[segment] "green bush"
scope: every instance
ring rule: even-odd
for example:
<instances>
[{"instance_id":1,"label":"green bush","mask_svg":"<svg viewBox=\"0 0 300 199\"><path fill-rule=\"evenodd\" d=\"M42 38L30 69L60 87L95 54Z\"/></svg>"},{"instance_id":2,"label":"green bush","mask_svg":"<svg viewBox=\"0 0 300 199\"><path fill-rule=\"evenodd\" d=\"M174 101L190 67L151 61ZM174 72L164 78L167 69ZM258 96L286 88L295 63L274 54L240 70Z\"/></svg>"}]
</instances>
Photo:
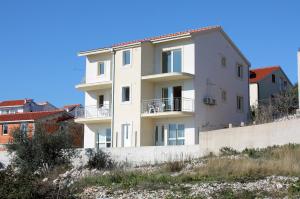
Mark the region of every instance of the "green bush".
<instances>
[{"instance_id":1,"label":"green bush","mask_svg":"<svg viewBox=\"0 0 300 199\"><path fill-rule=\"evenodd\" d=\"M96 151L96 152L92 149L88 149L86 152L87 155L89 159L88 160L87 167L90 169L99 169L97 170L106 169L112 169L115 167L115 163L108 154L104 152L101 150Z\"/></svg>"},{"instance_id":2,"label":"green bush","mask_svg":"<svg viewBox=\"0 0 300 199\"><path fill-rule=\"evenodd\" d=\"M177 172L181 171L184 167L184 162L182 161L170 161L168 162L167 162L165 166L166 166L166 170L170 172Z\"/></svg>"},{"instance_id":3,"label":"green bush","mask_svg":"<svg viewBox=\"0 0 300 199\"><path fill-rule=\"evenodd\" d=\"M240 153L236 150L230 147L222 147L220 150L220 155L228 156L229 155L236 155Z\"/></svg>"},{"instance_id":4,"label":"green bush","mask_svg":"<svg viewBox=\"0 0 300 199\"><path fill-rule=\"evenodd\" d=\"M72 148L72 140L70 134L62 128L58 128L58 130L54 132L49 133L46 128L44 124L36 124L35 129L34 136L30 137L21 133L20 129L16 129L13 133L13 141L7 146L9 153L14 153L14 157L11 163L23 171L34 172L44 167L50 168L50 169L57 165L68 164L70 160L75 154L75 152Z\"/></svg>"}]
</instances>

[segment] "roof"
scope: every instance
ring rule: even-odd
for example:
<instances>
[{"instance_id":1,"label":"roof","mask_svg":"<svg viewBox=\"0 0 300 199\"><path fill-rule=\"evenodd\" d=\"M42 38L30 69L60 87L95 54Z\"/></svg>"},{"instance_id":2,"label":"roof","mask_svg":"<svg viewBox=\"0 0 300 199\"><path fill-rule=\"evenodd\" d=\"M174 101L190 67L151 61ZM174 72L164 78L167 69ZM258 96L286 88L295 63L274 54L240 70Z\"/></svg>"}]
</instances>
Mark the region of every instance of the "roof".
<instances>
[{"instance_id":1,"label":"roof","mask_svg":"<svg viewBox=\"0 0 300 199\"><path fill-rule=\"evenodd\" d=\"M206 26L208 27L204 27L196 29L192 29L184 31L157 36L145 38L143 39L135 40L114 44L108 47L99 48L85 51L78 52L78 56L85 56L94 54L99 53L107 53L112 52L116 49L124 47L129 46L137 45L144 42L151 42L155 43L156 42L167 41L171 39L180 39L190 37L193 33L197 33L215 30L220 31L225 38L232 46L244 60L247 64L247 65L251 66L251 64L229 37L223 30L221 26Z\"/></svg>"},{"instance_id":2,"label":"roof","mask_svg":"<svg viewBox=\"0 0 300 199\"><path fill-rule=\"evenodd\" d=\"M66 105L62 108L66 108L64 109L69 108L80 107L82 105L80 104L69 104L71 105Z\"/></svg>"},{"instance_id":3,"label":"roof","mask_svg":"<svg viewBox=\"0 0 300 199\"><path fill-rule=\"evenodd\" d=\"M0 115L0 122L17 121L33 121L37 120L53 115L60 113L65 113L65 111L63 110L53 110L55 111L50 111L32 112L28 112L12 114L6 114Z\"/></svg>"},{"instance_id":4,"label":"roof","mask_svg":"<svg viewBox=\"0 0 300 199\"><path fill-rule=\"evenodd\" d=\"M281 67L279 66L270 66L266 67L258 68L250 70L250 83L256 83L263 79L270 74L275 71L280 70L281 70Z\"/></svg>"},{"instance_id":5,"label":"roof","mask_svg":"<svg viewBox=\"0 0 300 199\"><path fill-rule=\"evenodd\" d=\"M25 104L29 101L32 101L32 99L23 99L19 100L9 100L0 102L0 107L13 106L21 106Z\"/></svg>"},{"instance_id":6,"label":"roof","mask_svg":"<svg viewBox=\"0 0 300 199\"><path fill-rule=\"evenodd\" d=\"M91 53L96 51L100 51L102 50L106 52L107 50L109 53L110 49L110 48L114 48L118 47L125 46L132 44L140 43L144 42L148 42L153 41L172 38L181 36L185 35L189 35L193 33L197 33L206 31L210 30L214 30L221 29L221 26L207 26L209 27L204 27L196 29L192 29L184 31L174 33L166 34L158 36L150 37L142 39L135 40L114 44L108 47L101 48L84 51L79 52L79 55L83 55L87 53Z\"/></svg>"}]
</instances>

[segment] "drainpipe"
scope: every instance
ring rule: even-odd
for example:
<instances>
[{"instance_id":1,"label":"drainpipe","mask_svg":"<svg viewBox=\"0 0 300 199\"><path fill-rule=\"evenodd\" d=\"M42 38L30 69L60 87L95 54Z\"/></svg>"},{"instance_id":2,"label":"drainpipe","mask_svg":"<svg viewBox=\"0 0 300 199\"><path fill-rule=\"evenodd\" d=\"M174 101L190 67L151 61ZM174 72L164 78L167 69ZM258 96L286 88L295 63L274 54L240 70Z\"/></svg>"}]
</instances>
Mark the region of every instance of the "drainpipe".
<instances>
[{"instance_id":1,"label":"drainpipe","mask_svg":"<svg viewBox=\"0 0 300 199\"><path fill-rule=\"evenodd\" d=\"M113 137L114 133L114 104L115 100L114 99L115 83L115 51L116 50L112 49L112 57L113 55L112 62L112 100L111 104L112 118L111 127L112 139L111 137L112 141L112 147L114 147L114 136ZM116 146L115 144L116 148L117 146L118 141L116 140ZM117 135L116 138L117 139Z\"/></svg>"}]
</instances>

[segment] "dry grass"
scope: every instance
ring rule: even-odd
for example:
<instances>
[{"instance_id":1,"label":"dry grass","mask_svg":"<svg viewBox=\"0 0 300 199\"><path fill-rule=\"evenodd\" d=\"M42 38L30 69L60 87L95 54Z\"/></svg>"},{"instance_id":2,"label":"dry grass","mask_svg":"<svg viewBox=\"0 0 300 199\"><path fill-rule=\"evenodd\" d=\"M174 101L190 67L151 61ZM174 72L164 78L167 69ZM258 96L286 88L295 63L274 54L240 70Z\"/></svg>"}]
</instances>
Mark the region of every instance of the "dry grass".
<instances>
[{"instance_id":1,"label":"dry grass","mask_svg":"<svg viewBox=\"0 0 300 199\"><path fill-rule=\"evenodd\" d=\"M198 178L202 177L221 180L222 179L232 180L241 179L254 179L261 178L266 176L275 175L292 176L296 176L300 175L300 147L297 145L284 145L286 146L269 148L262 150L255 150L251 152L258 154L253 156L257 158L242 157L238 159L234 159L230 157L217 157L209 158L204 166L199 168L195 172Z\"/></svg>"}]
</instances>

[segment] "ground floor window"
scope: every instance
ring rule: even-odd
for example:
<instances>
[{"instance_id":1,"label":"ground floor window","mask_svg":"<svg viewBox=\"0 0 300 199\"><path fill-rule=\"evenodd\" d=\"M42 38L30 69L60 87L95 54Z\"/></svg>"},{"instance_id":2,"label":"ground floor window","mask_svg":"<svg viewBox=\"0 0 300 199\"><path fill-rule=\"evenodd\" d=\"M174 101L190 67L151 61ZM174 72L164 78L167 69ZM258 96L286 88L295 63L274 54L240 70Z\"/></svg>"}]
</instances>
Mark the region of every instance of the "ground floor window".
<instances>
[{"instance_id":1,"label":"ground floor window","mask_svg":"<svg viewBox=\"0 0 300 199\"><path fill-rule=\"evenodd\" d=\"M111 129L109 128L105 129L99 129L99 130L96 134L96 148L110 148L112 146L112 142Z\"/></svg>"},{"instance_id":2,"label":"ground floor window","mask_svg":"<svg viewBox=\"0 0 300 199\"><path fill-rule=\"evenodd\" d=\"M184 124L169 124L168 139L168 145L184 145L185 141L185 129Z\"/></svg>"}]
</instances>

